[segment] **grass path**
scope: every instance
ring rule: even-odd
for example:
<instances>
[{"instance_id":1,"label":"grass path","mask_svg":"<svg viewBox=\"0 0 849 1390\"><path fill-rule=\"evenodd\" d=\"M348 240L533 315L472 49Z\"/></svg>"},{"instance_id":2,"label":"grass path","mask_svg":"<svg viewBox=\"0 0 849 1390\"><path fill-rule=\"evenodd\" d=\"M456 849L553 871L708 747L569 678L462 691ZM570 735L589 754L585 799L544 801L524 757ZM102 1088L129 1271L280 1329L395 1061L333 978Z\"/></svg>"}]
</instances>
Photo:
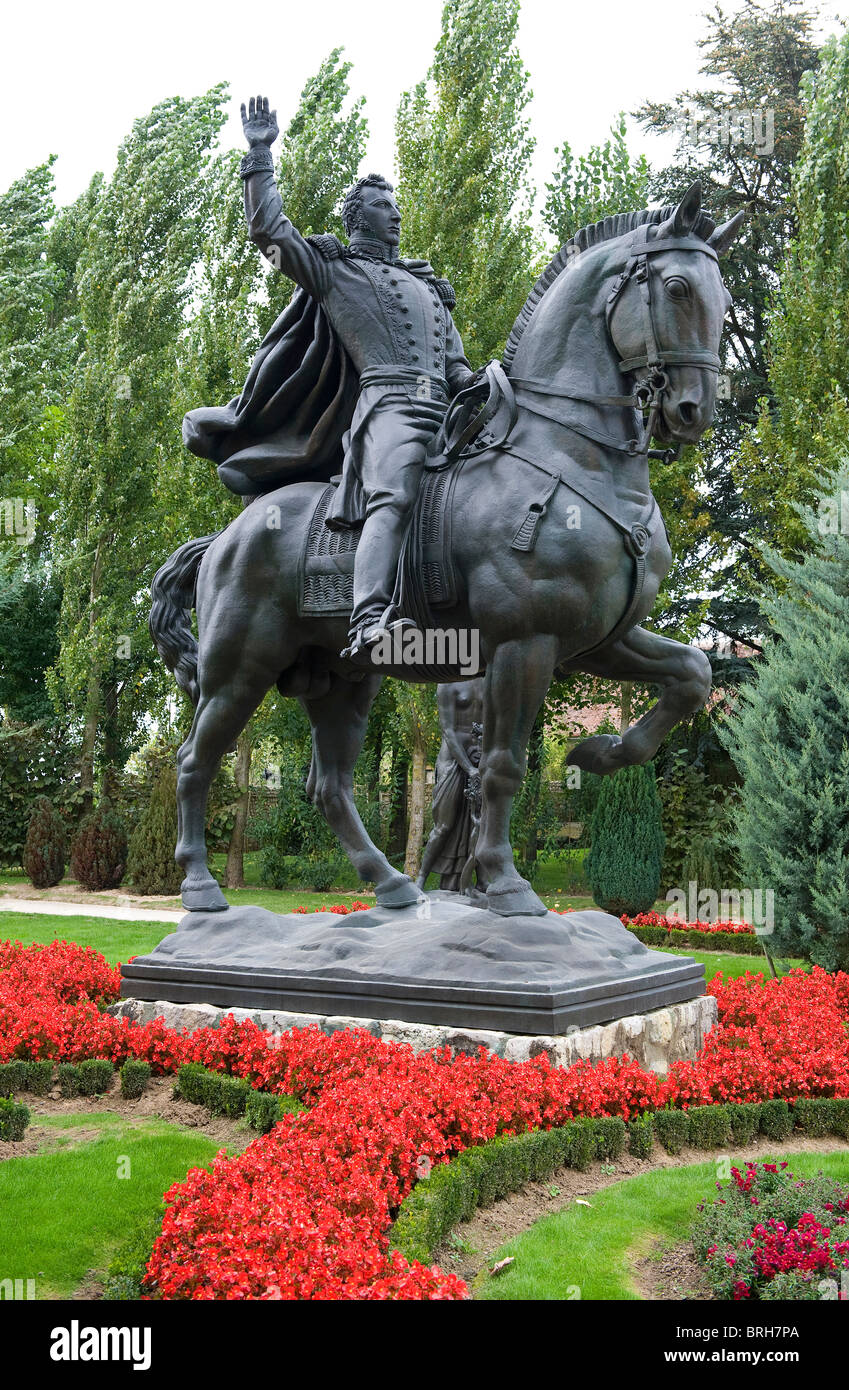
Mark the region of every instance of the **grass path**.
<instances>
[{"instance_id":1,"label":"grass path","mask_svg":"<svg viewBox=\"0 0 849 1390\"><path fill-rule=\"evenodd\" d=\"M111 1257L136 1224L158 1209L164 1192L193 1167L209 1165L219 1147L213 1140L154 1118L129 1125L121 1117L107 1112L64 1116L38 1122L47 1125L44 1151L0 1162L0 1250L2 1254L1 1278L35 1280L36 1299L70 1298L83 1283L103 1275ZM102 1131L96 1137L77 1142L73 1129Z\"/></svg>"},{"instance_id":2,"label":"grass path","mask_svg":"<svg viewBox=\"0 0 849 1390\"><path fill-rule=\"evenodd\" d=\"M515 1263L494 1278L484 1272L475 1283L474 1298L491 1301L640 1300L631 1270L632 1261L652 1250L658 1253L685 1240L700 1201L715 1197L716 1163L710 1161L679 1168L666 1167L615 1183L588 1196L586 1206L573 1201L568 1207L545 1217L500 1248L488 1265L512 1255ZM819 1171L849 1182L849 1148L829 1153L779 1153L790 1158L792 1171L800 1177L812 1177Z\"/></svg>"}]
</instances>

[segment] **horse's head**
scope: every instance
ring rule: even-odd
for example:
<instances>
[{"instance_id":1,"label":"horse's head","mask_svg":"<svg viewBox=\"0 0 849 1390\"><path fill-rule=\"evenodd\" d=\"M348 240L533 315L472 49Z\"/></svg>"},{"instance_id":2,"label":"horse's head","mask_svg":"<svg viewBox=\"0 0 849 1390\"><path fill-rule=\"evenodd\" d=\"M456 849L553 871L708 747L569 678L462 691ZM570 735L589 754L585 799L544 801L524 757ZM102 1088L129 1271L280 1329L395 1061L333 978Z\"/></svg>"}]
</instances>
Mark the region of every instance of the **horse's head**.
<instances>
[{"instance_id":1,"label":"horse's head","mask_svg":"<svg viewBox=\"0 0 849 1390\"><path fill-rule=\"evenodd\" d=\"M704 239L694 231L701 219L701 184L695 181L669 218L655 226L638 227L631 235L626 266L614 285L607 302L607 323L624 374L631 374L644 400L652 406L652 432L663 441L695 442L713 420L720 360L718 354L724 319L732 300L720 275L718 259L728 249L746 215L742 210Z\"/></svg>"}]
</instances>

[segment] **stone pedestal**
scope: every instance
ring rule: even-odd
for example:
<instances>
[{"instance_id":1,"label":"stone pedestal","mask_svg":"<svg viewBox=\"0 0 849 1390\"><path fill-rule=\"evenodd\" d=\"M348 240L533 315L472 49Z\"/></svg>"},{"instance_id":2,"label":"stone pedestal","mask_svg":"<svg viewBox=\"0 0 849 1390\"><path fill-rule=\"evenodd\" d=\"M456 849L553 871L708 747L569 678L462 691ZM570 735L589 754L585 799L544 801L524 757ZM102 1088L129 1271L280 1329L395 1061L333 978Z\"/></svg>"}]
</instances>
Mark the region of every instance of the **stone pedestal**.
<instances>
[{"instance_id":1,"label":"stone pedestal","mask_svg":"<svg viewBox=\"0 0 849 1390\"><path fill-rule=\"evenodd\" d=\"M531 1035L363 1018L218 1007L204 1003L192 1004L125 999L110 1007L111 1014L143 1024L161 1017L168 1027L190 1030L217 1025L228 1012L238 1020L249 1018L272 1035L313 1025L328 1033L359 1026L386 1041L407 1044L417 1051L449 1045L456 1052L474 1055L480 1046L512 1062L526 1061L545 1053L554 1066L567 1067L582 1057L594 1062L610 1056L629 1055L645 1067L663 1075L673 1061L694 1059L717 1016L717 1004L713 996L704 996L644 1014L625 1017L608 1024L582 1029L574 1028L559 1036Z\"/></svg>"},{"instance_id":2,"label":"stone pedestal","mask_svg":"<svg viewBox=\"0 0 849 1390\"><path fill-rule=\"evenodd\" d=\"M122 995L126 998L293 1014L445 1027L550 1038L685 1003L704 994L704 969L693 960L649 950L613 916L596 911L502 918L460 897L433 896L405 909L377 908L345 916L327 913L277 915L258 907L241 907L218 913L191 913L150 953L122 967Z\"/></svg>"}]
</instances>

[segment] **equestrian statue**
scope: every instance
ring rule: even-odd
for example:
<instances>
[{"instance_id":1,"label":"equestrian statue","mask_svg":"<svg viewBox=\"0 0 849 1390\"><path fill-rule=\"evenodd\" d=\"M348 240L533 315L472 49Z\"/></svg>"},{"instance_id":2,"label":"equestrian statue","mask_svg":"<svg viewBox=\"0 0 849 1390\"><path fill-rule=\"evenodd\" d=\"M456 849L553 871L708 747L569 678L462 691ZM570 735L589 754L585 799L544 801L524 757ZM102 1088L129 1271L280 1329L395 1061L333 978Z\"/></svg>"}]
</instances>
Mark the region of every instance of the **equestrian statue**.
<instances>
[{"instance_id":1,"label":"equestrian statue","mask_svg":"<svg viewBox=\"0 0 849 1390\"><path fill-rule=\"evenodd\" d=\"M660 698L625 734L587 737L570 754L572 764L602 775L649 761L672 726L707 701L712 673L704 652L643 629L672 560L669 542L649 481L649 459L697 441L713 419L724 317L731 302L718 267L746 215L741 211L720 227L702 210L698 182L674 205L613 215L578 231L544 269L513 326L502 361L473 372L452 319L453 290L426 262L399 259L400 214L390 183L374 175L360 180L344 202L346 244L331 234L302 238L284 215L269 152L278 128L266 98L241 108L249 150L242 163L249 234L273 265L296 281L296 293L259 349L241 396L225 406L191 411L183 429L188 448L216 463L220 477L247 505L223 532L184 544L155 575L150 629L158 650L196 706L192 728L178 755L179 862L184 868L183 903L190 912L225 910L228 905L207 866L204 810L218 765L271 687L300 700L311 723L314 754L307 788L364 881L374 882L379 906L402 909L421 900L421 890L373 845L355 808L352 776L382 675L443 684L483 674L480 816L473 843L479 902L501 917L545 914L544 905L515 867L508 835L512 802L525 771L528 736L551 681L578 672L659 686ZM460 668L450 652L415 665L377 663L377 644L413 623L418 630L476 633L479 669Z\"/></svg>"}]
</instances>

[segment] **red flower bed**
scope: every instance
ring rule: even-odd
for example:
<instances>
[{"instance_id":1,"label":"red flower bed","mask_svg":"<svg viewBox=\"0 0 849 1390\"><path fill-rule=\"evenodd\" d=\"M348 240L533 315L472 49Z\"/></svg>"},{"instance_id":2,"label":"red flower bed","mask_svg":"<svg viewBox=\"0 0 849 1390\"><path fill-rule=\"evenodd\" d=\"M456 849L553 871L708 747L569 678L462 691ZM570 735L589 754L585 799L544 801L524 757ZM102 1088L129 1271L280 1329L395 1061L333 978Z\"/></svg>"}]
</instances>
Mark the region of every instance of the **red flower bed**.
<instances>
[{"instance_id":1,"label":"red flower bed","mask_svg":"<svg viewBox=\"0 0 849 1390\"><path fill-rule=\"evenodd\" d=\"M725 920L711 922L699 920L685 921L677 917L658 913L651 911L630 917L626 914L622 915L621 920L625 926L644 926L661 927L670 932L679 931L696 931L712 934L718 933L755 935L755 928L750 923Z\"/></svg>"},{"instance_id":2,"label":"red flower bed","mask_svg":"<svg viewBox=\"0 0 849 1390\"><path fill-rule=\"evenodd\" d=\"M388 1250L387 1232L396 1209L414 1183L423 1157L438 1164L463 1149L500 1135L559 1125L582 1115L633 1115L664 1106L813 1095L849 1096L849 976L794 972L778 983L749 975L726 984L718 975L709 988L717 997L721 1017L696 1061L676 1064L664 1080L626 1057L556 1069L544 1055L526 1063L510 1063L486 1053L452 1056L449 1049L416 1054L407 1046L385 1043L360 1028L327 1036L314 1027L276 1036L228 1016L220 1026L187 1034L156 1023L137 1025L103 1012L106 1003L117 996L119 977L95 952L62 942L46 947L0 946L0 1060L19 1057L146 1059L159 1074L190 1060L238 1075L267 1090L293 1093L312 1108L285 1120L233 1160L220 1155L210 1173L196 1169L167 1193L168 1211L149 1266L151 1289L168 1298L459 1298L466 1292L457 1277L407 1262Z\"/></svg>"}]
</instances>

